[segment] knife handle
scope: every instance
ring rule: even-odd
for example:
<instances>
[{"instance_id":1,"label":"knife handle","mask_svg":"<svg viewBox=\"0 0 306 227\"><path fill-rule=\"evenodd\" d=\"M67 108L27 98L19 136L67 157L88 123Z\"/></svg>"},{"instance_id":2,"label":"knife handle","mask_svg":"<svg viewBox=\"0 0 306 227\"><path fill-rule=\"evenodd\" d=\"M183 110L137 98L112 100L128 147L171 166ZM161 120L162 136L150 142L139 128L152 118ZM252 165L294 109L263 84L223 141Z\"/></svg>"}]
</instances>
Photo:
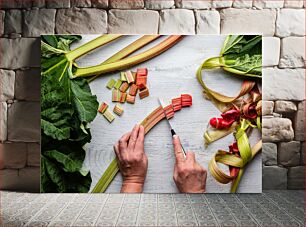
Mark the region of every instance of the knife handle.
<instances>
[{"instance_id":1,"label":"knife handle","mask_svg":"<svg viewBox=\"0 0 306 227\"><path fill-rule=\"evenodd\" d=\"M172 128L171 131L172 136L176 135L176 133Z\"/></svg>"}]
</instances>

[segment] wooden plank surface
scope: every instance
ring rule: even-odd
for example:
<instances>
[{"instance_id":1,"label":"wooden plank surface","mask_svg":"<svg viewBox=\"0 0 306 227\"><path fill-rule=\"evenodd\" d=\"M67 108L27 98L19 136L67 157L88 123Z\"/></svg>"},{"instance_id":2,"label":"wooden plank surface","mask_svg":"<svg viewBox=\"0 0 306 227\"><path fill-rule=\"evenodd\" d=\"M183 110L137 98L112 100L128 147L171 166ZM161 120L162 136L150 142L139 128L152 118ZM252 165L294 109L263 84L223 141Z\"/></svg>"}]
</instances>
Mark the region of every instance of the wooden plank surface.
<instances>
[{"instance_id":1,"label":"wooden plank surface","mask_svg":"<svg viewBox=\"0 0 306 227\"><path fill-rule=\"evenodd\" d=\"M207 168L209 160L218 149L227 149L228 145L233 142L233 136L231 135L211 145L204 149L203 134L211 117L219 116L219 111L208 101L203 98L201 88L195 76L196 70L205 59L218 55L226 36L187 36L183 40L166 52L151 60L131 69L135 70L139 67L147 67L149 71L148 84L150 91L150 96L142 100L137 97L135 105L123 104L124 110L123 116L116 118L113 123L109 124L100 113L90 125L93 138L91 143L86 145L87 155L83 166L91 171L92 180L92 189L114 157L113 144L126 132L143 119L154 109L158 106L158 97L167 100L186 92L193 96L193 106L175 113L172 123L180 137L185 148L196 152L197 161ZM173 193L178 192L172 178L174 161L172 142L168 126L164 120L154 127L145 138L145 148L149 161L149 167L144 189L144 193ZM228 95L236 95L240 88L241 80L230 76L221 70L205 72L205 81L209 87ZM140 36L127 36L119 40L95 51L79 60L78 65L83 66L94 65L101 62L123 47L135 40ZM260 193L262 180L261 167L261 154L259 154L248 166L239 188L238 192L249 193ZM103 76L90 83L91 90L97 96L100 103L105 101L110 104L111 109L114 105L111 101L111 91L104 87L110 78L119 79L119 72ZM214 193L227 193L230 189L230 184L224 185L216 182L208 171L207 186L207 192ZM119 173L106 191L110 193L119 193L122 179ZM96 37L92 35L87 35L79 42L73 45L74 48ZM257 141L260 135L255 133L251 138L251 145ZM160 41L160 39L146 47L147 48Z\"/></svg>"}]
</instances>

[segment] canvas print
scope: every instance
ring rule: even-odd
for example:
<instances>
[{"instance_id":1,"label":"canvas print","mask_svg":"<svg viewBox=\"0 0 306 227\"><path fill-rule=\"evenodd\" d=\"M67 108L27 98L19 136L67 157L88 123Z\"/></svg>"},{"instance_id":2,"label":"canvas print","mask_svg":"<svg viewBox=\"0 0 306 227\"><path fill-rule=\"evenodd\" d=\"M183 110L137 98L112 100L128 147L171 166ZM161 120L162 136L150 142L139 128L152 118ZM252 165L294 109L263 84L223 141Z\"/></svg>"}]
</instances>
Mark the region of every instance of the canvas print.
<instances>
[{"instance_id":1,"label":"canvas print","mask_svg":"<svg viewBox=\"0 0 306 227\"><path fill-rule=\"evenodd\" d=\"M202 35L192 36L170 35L110 35L41 35L41 192L96 193L260 193L262 180L261 142L262 68L262 37L258 35Z\"/></svg>"}]
</instances>

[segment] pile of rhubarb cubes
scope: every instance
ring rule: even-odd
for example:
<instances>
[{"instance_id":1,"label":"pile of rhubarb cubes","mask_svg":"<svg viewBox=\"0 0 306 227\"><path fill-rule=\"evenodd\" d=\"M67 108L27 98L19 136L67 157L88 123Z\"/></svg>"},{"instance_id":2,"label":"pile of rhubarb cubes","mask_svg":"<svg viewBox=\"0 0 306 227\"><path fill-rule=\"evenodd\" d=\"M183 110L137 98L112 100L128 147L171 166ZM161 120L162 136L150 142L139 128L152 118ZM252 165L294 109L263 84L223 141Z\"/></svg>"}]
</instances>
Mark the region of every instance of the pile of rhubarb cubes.
<instances>
[{"instance_id":1,"label":"pile of rhubarb cubes","mask_svg":"<svg viewBox=\"0 0 306 227\"><path fill-rule=\"evenodd\" d=\"M120 73L120 79L116 80L112 79L109 80L106 86L109 90L112 90L112 102L126 103L134 104L136 99L137 93L139 93L140 100L149 96L149 90L147 86L147 78L148 72L147 68L139 68L136 72L128 71ZM109 122L112 122L115 118L111 111L108 109L109 105L104 101L100 106L98 110ZM123 107L117 103L113 109L113 112L119 116L123 115Z\"/></svg>"}]
</instances>

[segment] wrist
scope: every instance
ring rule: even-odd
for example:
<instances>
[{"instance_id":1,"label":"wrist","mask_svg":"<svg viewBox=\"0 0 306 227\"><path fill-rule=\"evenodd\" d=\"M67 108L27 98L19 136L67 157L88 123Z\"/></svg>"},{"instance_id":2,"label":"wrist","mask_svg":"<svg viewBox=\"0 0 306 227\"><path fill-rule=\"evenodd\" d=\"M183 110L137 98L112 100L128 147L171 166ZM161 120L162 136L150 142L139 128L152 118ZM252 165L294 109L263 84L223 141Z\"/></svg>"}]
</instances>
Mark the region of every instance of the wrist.
<instances>
[{"instance_id":1,"label":"wrist","mask_svg":"<svg viewBox=\"0 0 306 227\"><path fill-rule=\"evenodd\" d=\"M145 184L141 183L131 182L126 182L124 181L121 188L121 193L142 193L143 189L143 185Z\"/></svg>"}]
</instances>

